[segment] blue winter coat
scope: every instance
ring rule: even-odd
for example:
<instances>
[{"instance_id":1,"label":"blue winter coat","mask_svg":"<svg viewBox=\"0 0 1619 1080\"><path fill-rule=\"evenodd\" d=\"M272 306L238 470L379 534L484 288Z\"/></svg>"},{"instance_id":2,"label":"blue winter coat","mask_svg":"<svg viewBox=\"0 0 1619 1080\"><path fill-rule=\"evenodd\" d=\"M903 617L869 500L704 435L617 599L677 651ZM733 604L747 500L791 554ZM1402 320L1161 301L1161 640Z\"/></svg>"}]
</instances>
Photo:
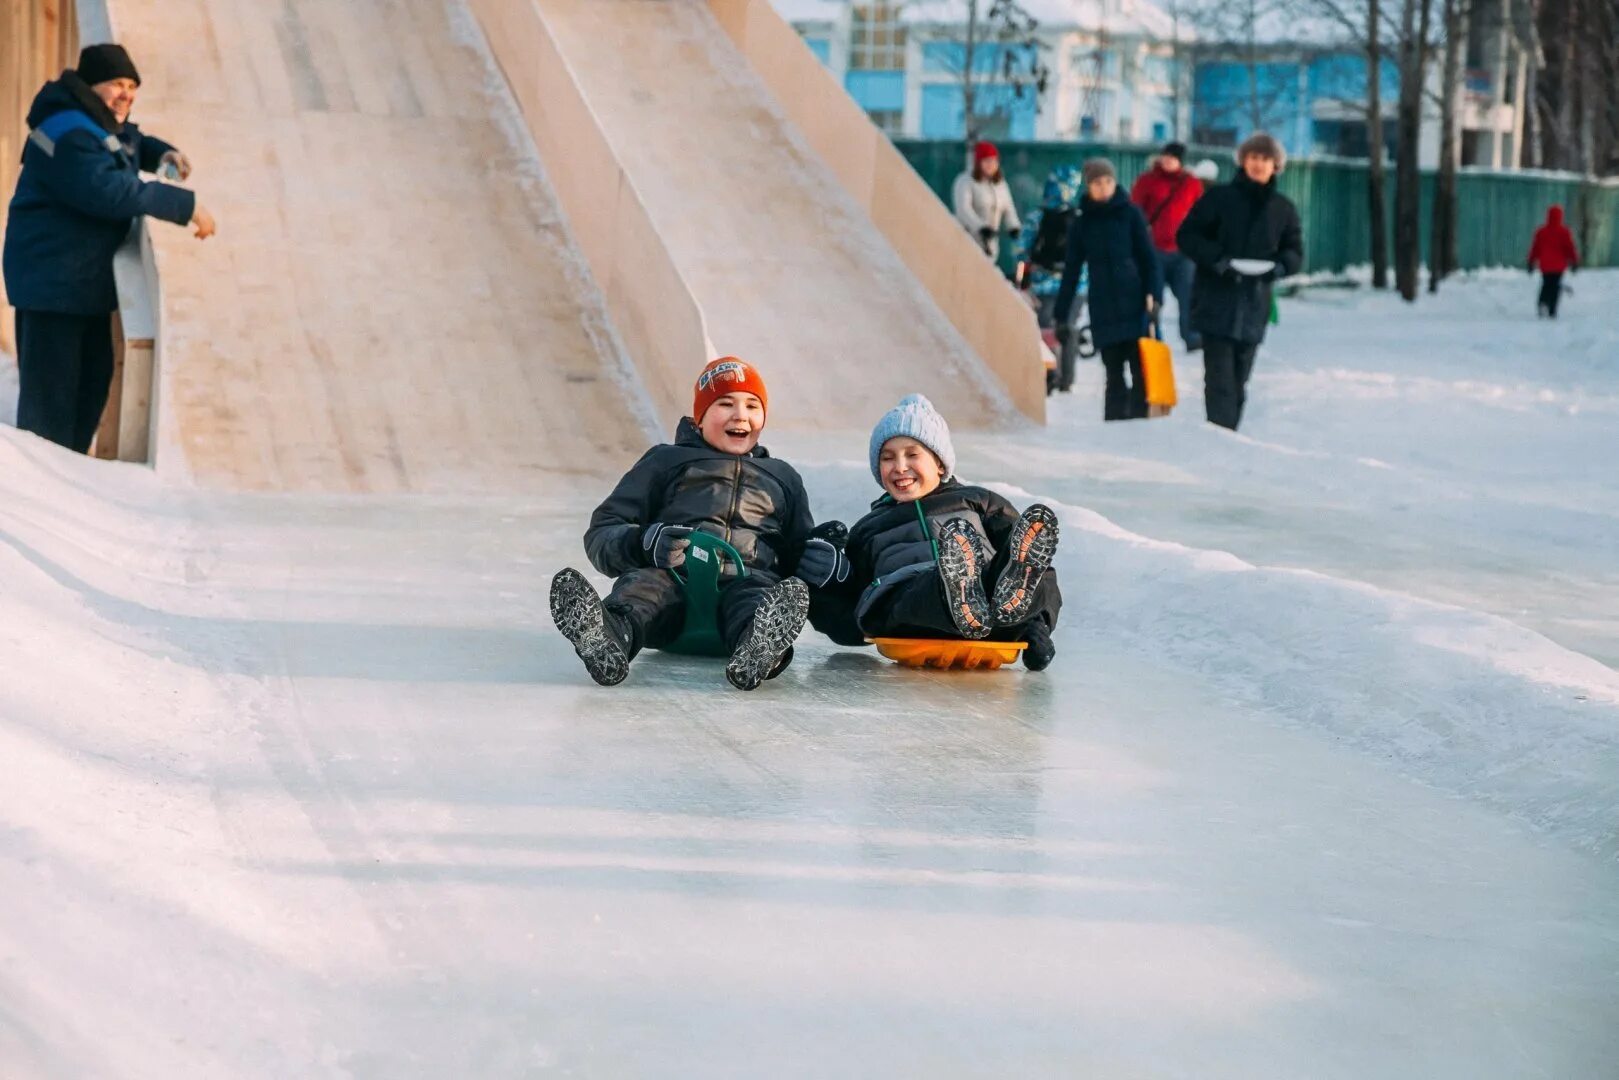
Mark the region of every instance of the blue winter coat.
<instances>
[{"instance_id":1,"label":"blue winter coat","mask_svg":"<svg viewBox=\"0 0 1619 1080\"><path fill-rule=\"evenodd\" d=\"M136 218L145 214L182 225L190 221L195 211L195 194L183 188L141 180L140 171L154 172L171 146L126 123L115 133L116 122L87 85L71 70L39 91L26 120L32 131L24 146L21 174L10 207L3 254L3 271L8 300L15 308L78 315L106 315L117 309L112 259Z\"/></svg>"},{"instance_id":2,"label":"blue winter coat","mask_svg":"<svg viewBox=\"0 0 1619 1080\"><path fill-rule=\"evenodd\" d=\"M1088 268L1088 309L1092 339L1099 348L1137 340L1147 331L1146 297L1151 295L1156 303L1162 301L1163 279L1145 218L1121 187L1108 202L1098 203L1087 196L1080 202L1080 213L1070 226L1062 281L1057 298L1055 313L1057 325L1067 324L1083 266Z\"/></svg>"}]
</instances>

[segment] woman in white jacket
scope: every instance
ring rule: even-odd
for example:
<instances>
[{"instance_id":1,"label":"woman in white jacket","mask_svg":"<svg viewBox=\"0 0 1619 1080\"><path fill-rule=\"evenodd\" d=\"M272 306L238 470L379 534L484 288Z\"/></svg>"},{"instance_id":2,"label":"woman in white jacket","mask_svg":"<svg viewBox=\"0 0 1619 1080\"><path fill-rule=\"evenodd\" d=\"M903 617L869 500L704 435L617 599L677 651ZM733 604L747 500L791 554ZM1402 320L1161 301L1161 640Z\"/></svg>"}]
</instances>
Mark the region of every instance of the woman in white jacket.
<instances>
[{"instance_id":1,"label":"woman in white jacket","mask_svg":"<svg viewBox=\"0 0 1619 1080\"><path fill-rule=\"evenodd\" d=\"M1009 187L1002 173L997 149L991 142L978 142L974 148L973 168L958 175L953 188L953 203L955 214L963 226L979 243L992 260L998 258L1000 234L1005 228L1018 233L1022 228Z\"/></svg>"}]
</instances>

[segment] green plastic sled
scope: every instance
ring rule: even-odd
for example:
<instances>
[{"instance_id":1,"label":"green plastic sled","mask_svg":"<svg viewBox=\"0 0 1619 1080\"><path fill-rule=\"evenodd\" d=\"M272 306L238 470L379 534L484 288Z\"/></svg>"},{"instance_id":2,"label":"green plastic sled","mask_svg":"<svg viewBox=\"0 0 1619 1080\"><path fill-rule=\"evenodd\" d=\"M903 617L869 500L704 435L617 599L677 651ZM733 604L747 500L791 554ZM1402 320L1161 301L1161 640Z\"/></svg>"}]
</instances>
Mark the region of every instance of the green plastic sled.
<instances>
[{"instance_id":1,"label":"green plastic sled","mask_svg":"<svg viewBox=\"0 0 1619 1080\"><path fill-rule=\"evenodd\" d=\"M725 657L730 655L718 626L718 598L723 559L731 560L739 577L747 578L748 572L738 551L722 538L696 529L691 534L685 562L685 573L674 572L684 586L686 597L686 614L684 627L679 637L661 650L682 655Z\"/></svg>"}]
</instances>

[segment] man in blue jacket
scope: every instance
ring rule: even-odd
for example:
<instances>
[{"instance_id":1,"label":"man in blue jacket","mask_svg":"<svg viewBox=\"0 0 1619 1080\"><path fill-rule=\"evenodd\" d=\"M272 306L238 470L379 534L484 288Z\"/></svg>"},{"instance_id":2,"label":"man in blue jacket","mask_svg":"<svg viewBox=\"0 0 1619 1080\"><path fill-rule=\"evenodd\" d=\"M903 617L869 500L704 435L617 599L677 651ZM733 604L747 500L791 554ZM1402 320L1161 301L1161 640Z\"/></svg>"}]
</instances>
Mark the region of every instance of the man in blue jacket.
<instances>
[{"instance_id":1,"label":"man in blue jacket","mask_svg":"<svg viewBox=\"0 0 1619 1080\"><path fill-rule=\"evenodd\" d=\"M168 143L143 134L128 119L141 80L127 52L119 45L93 45L82 50L78 66L42 88L31 106L17 190L11 201L3 255L3 272L8 299L15 308L20 382L17 427L82 453L89 449L107 399L113 367L111 314L118 308L112 259L136 218L146 215L194 228L199 240L213 235L216 223L188 189L142 180L140 173L163 171L183 181L191 172L187 158Z\"/></svg>"}]
</instances>

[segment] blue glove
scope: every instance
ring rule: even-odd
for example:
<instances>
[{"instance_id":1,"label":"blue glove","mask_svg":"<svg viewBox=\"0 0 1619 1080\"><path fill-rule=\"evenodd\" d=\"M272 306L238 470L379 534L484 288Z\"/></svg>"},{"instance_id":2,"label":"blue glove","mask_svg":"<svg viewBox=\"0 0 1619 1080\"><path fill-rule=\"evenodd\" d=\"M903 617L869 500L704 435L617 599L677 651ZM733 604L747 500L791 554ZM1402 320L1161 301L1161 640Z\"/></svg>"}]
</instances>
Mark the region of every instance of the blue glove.
<instances>
[{"instance_id":1,"label":"blue glove","mask_svg":"<svg viewBox=\"0 0 1619 1080\"><path fill-rule=\"evenodd\" d=\"M848 534L847 526L840 521L828 521L814 529L801 556L795 575L813 588L824 588L833 583L841 583L847 580L852 566L843 550Z\"/></svg>"},{"instance_id":2,"label":"blue glove","mask_svg":"<svg viewBox=\"0 0 1619 1080\"><path fill-rule=\"evenodd\" d=\"M659 522L647 527L642 533L642 546L652 566L673 571L683 567L690 544L689 536L694 529L684 526L672 526Z\"/></svg>"}]
</instances>

